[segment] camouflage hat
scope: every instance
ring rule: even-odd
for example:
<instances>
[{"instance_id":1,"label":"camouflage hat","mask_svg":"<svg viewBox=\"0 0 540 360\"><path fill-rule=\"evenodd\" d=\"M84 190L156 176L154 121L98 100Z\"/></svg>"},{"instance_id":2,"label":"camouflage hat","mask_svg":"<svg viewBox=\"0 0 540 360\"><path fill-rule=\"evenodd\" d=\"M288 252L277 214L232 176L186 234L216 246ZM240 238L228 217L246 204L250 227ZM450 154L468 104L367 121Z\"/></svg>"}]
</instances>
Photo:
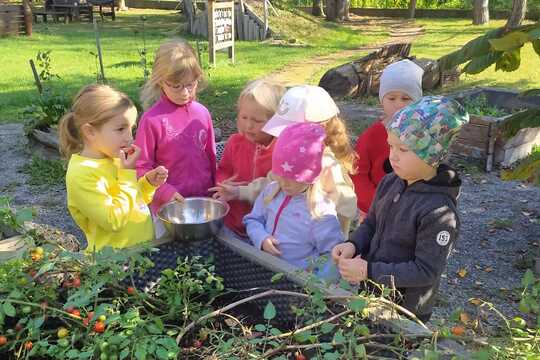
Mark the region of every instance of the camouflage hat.
<instances>
[{"instance_id":1,"label":"camouflage hat","mask_svg":"<svg viewBox=\"0 0 540 360\"><path fill-rule=\"evenodd\" d=\"M397 112L387 126L387 130L395 135L421 158L423 161L432 166L437 166L446 155L453 137L459 130L461 126L469 121L468 113L465 110L458 102L449 98L441 96L426 96L416 102L409 105Z\"/></svg>"}]
</instances>

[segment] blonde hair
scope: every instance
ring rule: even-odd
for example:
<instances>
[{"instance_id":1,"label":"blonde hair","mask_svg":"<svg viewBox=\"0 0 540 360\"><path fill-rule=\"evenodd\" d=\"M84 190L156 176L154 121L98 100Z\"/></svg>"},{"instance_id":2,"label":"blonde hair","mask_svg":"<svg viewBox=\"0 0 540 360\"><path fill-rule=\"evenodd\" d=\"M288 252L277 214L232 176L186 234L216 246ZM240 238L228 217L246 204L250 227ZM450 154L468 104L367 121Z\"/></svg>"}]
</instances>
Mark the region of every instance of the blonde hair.
<instances>
[{"instance_id":1,"label":"blonde hair","mask_svg":"<svg viewBox=\"0 0 540 360\"><path fill-rule=\"evenodd\" d=\"M165 81L173 83L177 83L179 79L185 78L191 76L198 80L201 79L203 73L194 50L188 42L182 39L172 39L161 44L155 56L152 73L149 79L142 88L140 98L145 109L151 106L161 95L161 84Z\"/></svg>"},{"instance_id":2,"label":"blonde hair","mask_svg":"<svg viewBox=\"0 0 540 360\"><path fill-rule=\"evenodd\" d=\"M350 174L355 174L356 172L355 164L357 156L350 141L346 126L343 120L339 116L335 116L330 119L320 123L324 128L326 133L325 144L327 146L331 149L337 159L346 171Z\"/></svg>"},{"instance_id":3,"label":"blonde hair","mask_svg":"<svg viewBox=\"0 0 540 360\"><path fill-rule=\"evenodd\" d=\"M237 102L237 107L238 109L242 100L250 100L254 101L265 110L265 114L268 120L277 111L280 100L285 92L286 88L281 84L263 79L260 79L249 82L241 92Z\"/></svg>"},{"instance_id":4,"label":"blonde hair","mask_svg":"<svg viewBox=\"0 0 540 360\"><path fill-rule=\"evenodd\" d=\"M69 159L72 154L80 152L83 148L84 144L84 140L80 130L84 124L90 124L96 127L100 127L115 116L123 113L129 109L134 107L134 105L127 95L112 88L106 85L93 84L82 88L75 97L73 103L71 110L63 116L59 123L58 129L59 135L60 151L63 156Z\"/></svg>"},{"instance_id":5,"label":"blonde hair","mask_svg":"<svg viewBox=\"0 0 540 360\"><path fill-rule=\"evenodd\" d=\"M308 209L312 218L317 219L321 217L321 214L319 213L317 204L318 204L320 199L317 197L321 195L319 194L324 194L324 190L322 190L322 184L319 177L315 183L309 184L306 190L306 200ZM276 188L264 197L264 204L267 206L277 195L281 190L279 184Z\"/></svg>"}]
</instances>

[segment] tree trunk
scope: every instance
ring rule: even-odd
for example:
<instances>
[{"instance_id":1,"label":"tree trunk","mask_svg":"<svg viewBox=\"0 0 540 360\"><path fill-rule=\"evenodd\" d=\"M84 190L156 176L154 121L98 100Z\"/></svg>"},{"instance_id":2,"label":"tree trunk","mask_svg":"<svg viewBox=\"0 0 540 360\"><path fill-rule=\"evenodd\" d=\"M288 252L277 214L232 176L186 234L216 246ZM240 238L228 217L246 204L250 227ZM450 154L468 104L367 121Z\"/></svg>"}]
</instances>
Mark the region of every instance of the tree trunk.
<instances>
[{"instance_id":1,"label":"tree trunk","mask_svg":"<svg viewBox=\"0 0 540 360\"><path fill-rule=\"evenodd\" d=\"M489 10L488 6L489 0L474 0L473 11L473 24L476 25L481 25L488 24L489 22Z\"/></svg>"},{"instance_id":2,"label":"tree trunk","mask_svg":"<svg viewBox=\"0 0 540 360\"><path fill-rule=\"evenodd\" d=\"M326 16L327 20L332 21L344 21L346 13L346 9L348 6L348 0L327 0L326 5Z\"/></svg>"},{"instance_id":3,"label":"tree trunk","mask_svg":"<svg viewBox=\"0 0 540 360\"><path fill-rule=\"evenodd\" d=\"M506 25L507 28L512 29L520 26L525 17L527 6L527 0L513 0L513 4L511 13Z\"/></svg>"},{"instance_id":4,"label":"tree trunk","mask_svg":"<svg viewBox=\"0 0 540 360\"><path fill-rule=\"evenodd\" d=\"M414 19L415 17L415 9L416 11L417 0L410 0L409 3L408 11L409 13L409 17L410 19Z\"/></svg>"},{"instance_id":5,"label":"tree trunk","mask_svg":"<svg viewBox=\"0 0 540 360\"><path fill-rule=\"evenodd\" d=\"M125 0L117 0L118 7L118 11L126 11L128 10L128 6L127 8Z\"/></svg>"},{"instance_id":6,"label":"tree trunk","mask_svg":"<svg viewBox=\"0 0 540 360\"><path fill-rule=\"evenodd\" d=\"M312 15L317 16L325 16L323 6L323 1L321 0L313 0L312 11Z\"/></svg>"}]
</instances>

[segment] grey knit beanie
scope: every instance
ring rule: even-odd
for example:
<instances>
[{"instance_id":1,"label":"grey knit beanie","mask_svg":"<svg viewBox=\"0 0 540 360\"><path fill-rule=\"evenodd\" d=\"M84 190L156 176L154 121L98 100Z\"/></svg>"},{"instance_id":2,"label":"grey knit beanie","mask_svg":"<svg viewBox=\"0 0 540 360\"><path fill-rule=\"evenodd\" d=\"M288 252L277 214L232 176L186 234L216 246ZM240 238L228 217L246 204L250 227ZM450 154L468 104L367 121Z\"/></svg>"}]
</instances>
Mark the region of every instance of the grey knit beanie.
<instances>
[{"instance_id":1,"label":"grey knit beanie","mask_svg":"<svg viewBox=\"0 0 540 360\"><path fill-rule=\"evenodd\" d=\"M419 100L422 96L422 78L424 71L420 66L409 60L405 59L388 65L384 70L380 78L379 99L381 103L384 96L391 91L400 91L405 93L412 98L413 102Z\"/></svg>"}]
</instances>

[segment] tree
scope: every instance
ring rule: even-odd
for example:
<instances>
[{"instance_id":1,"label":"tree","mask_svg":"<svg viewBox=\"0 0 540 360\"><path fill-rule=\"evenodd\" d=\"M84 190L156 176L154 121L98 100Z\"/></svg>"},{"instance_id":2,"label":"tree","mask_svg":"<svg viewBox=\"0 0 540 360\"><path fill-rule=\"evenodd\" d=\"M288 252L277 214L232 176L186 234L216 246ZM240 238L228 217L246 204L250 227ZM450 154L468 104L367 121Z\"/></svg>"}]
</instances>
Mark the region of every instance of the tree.
<instances>
[{"instance_id":1,"label":"tree","mask_svg":"<svg viewBox=\"0 0 540 360\"><path fill-rule=\"evenodd\" d=\"M332 21L342 21L346 19L347 10L348 6L348 0L326 0L326 16L327 20Z\"/></svg>"},{"instance_id":2,"label":"tree","mask_svg":"<svg viewBox=\"0 0 540 360\"><path fill-rule=\"evenodd\" d=\"M414 19L415 17L415 12L417 4L417 0L410 0L409 3L408 11L409 13L409 17L410 19Z\"/></svg>"},{"instance_id":3,"label":"tree","mask_svg":"<svg viewBox=\"0 0 540 360\"><path fill-rule=\"evenodd\" d=\"M473 9L473 24L476 25L483 25L489 23L489 7L488 9L489 0L474 0Z\"/></svg>"},{"instance_id":4,"label":"tree","mask_svg":"<svg viewBox=\"0 0 540 360\"><path fill-rule=\"evenodd\" d=\"M511 29L516 28L520 26L525 17L527 6L527 0L513 0L512 10L509 18L507 22L506 27Z\"/></svg>"},{"instance_id":5,"label":"tree","mask_svg":"<svg viewBox=\"0 0 540 360\"><path fill-rule=\"evenodd\" d=\"M321 0L313 0L312 9L312 15L317 16L325 16L323 6L323 1Z\"/></svg>"}]
</instances>

